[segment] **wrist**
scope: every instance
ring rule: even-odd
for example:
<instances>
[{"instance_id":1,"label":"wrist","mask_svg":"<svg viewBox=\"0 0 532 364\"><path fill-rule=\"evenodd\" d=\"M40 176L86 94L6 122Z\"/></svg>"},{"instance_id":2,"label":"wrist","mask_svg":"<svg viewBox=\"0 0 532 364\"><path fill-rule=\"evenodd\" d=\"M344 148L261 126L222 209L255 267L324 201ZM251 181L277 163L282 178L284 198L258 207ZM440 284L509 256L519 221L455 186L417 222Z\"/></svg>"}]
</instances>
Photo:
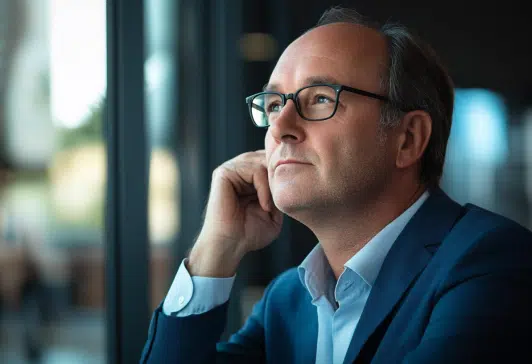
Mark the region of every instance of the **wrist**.
<instances>
[{"instance_id":1,"label":"wrist","mask_svg":"<svg viewBox=\"0 0 532 364\"><path fill-rule=\"evenodd\" d=\"M208 242L198 239L191 252L187 264L187 268L192 276L210 277L217 278L227 278L235 275L240 262L245 254L239 251L235 246L216 242L212 240Z\"/></svg>"}]
</instances>

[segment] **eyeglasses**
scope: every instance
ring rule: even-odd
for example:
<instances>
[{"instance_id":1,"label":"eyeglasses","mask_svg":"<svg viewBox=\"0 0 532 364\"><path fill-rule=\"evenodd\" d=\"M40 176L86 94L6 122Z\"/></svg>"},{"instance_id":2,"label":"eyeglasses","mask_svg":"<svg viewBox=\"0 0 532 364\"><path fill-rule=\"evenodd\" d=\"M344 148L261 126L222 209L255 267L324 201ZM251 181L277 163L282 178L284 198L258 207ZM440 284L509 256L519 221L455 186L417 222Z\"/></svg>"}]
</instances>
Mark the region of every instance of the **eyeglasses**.
<instances>
[{"instance_id":1,"label":"eyeglasses","mask_svg":"<svg viewBox=\"0 0 532 364\"><path fill-rule=\"evenodd\" d=\"M387 97L347 86L335 84L317 84L304 87L298 90L294 93L284 94L279 92L269 91L257 93L246 98L246 100L252 120L257 127L268 127L277 119L289 99L294 101L298 114L304 119L310 121L321 121L333 117L337 110L339 96L342 91L346 91L372 98L388 102L390 101Z\"/></svg>"}]
</instances>

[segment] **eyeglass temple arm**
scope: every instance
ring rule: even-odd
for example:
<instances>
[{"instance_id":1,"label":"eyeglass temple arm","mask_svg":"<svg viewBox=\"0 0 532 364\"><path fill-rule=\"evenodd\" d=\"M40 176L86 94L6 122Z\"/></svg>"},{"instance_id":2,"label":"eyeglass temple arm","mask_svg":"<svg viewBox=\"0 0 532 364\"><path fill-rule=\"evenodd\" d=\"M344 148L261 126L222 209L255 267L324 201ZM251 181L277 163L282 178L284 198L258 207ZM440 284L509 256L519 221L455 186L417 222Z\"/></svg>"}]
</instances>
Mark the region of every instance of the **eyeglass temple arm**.
<instances>
[{"instance_id":1,"label":"eyeglass temple arm","mask_svg":"<svg viewBox=\"0 0 532 364\"><path fill-rule=\"evenodd\" d=\"M360 95L377 99L384 101L389 103L403 112L407 113L408 112L412 109L408 109L402 106L397 104L389 99L388 97L380 95L370 92L346 86L342 86L343 90L344 90L355 93Z\"/></svg>"},{"instance_id":2,"label":"eyeglass temple arm","mask_svg":"<svg viewBox=\"0 0 532 364\"><path fill-rule=\"evenodd\" d=\"M364 96L377 99L384 101L389 101L389 99L385 96L380 95L370 92L346 86L342 86L342 89L350 92L358 94Z\"/></svg>"},{"instance_id":3,"label":"eyeglass temple arm","mask_svg":"<svg viewBox=\"0 0 532 364\"><path fill-rule=\"evenodd\" d=\"M251 107L260 111L261 112L265 113L265 109L256 104L252 103L251 102Z\"/></svg>"}]
</instances>

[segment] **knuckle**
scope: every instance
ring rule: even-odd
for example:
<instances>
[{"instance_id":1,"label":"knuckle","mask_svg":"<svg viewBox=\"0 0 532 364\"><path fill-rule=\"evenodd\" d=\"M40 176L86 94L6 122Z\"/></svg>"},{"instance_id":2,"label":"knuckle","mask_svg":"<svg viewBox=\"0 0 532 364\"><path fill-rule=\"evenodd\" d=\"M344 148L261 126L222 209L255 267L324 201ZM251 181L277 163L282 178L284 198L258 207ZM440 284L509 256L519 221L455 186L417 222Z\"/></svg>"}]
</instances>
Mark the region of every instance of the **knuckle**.
<instances>
[{"instance_id":1,"label":"knuckle","mask_svg":"<svg viewBox=\"0 0 532 364\"><path fill-rule=\"evenodd\" d=\"M225 162L215 168L212 174L212 178L221 178L229 176L227 175L237 174L243 176L249 176L255 174L265 175L267 172L265 165L261 161L262 159L257 158L258 154L255 152L246 152L241 154L236 157Z\"/></svg>"},{"instance_id":2,"label":"knuckle","mask_svg":"<svg viewBox=\"0 0 532 364\"><path fill-rule=\"evenodd\" d=\"M227 173L227 168L223 164L214 169L214 170L212 174L212 178L214 179L222 177Z\"/></svg>"},{"instance_id":3,"label":"knuckle","mask_svg":"<svg viewBox=\"0 0 532 364\"><path fill-rule=\"evenodd\" d=\"M255 152L249 151L244 153L243 153L238 157L241 157L242 160L250 160L254 158L255 156Z\"/></svg>"}]
</instances>

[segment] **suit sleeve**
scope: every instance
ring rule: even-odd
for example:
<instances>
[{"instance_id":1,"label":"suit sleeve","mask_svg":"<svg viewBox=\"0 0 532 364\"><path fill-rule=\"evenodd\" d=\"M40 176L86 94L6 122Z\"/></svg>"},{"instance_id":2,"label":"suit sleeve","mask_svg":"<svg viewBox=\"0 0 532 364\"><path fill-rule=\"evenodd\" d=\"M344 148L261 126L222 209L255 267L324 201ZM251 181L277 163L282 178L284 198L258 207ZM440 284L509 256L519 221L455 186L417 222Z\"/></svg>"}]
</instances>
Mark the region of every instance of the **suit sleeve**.
<instances>
[{"instance_id":1,"label":"suit sleeve","mask_svg":"<svg viewBox=\"0 0 532 364\"><path fill-rule=\"evenodd\" d=\"M426 329L419 346L405 357L405 363L465 363L518 362L532 362L532 352L529 339L532 329L532 242L531 235L527 230L511 228L490 233L478 242L459 262L450 273L440 292L434 300L435 304Z\"/></svg>"},{"instance_id":2,"label":"suit sleeve","mask_svg":"<svg viewBox=\"0 0 532 364\"><path fill-rule=\"evenodd\" d=\"M153 314L147 340L139 363L200 364L227 363L265 363L264 332L264 315L271 289L275 282L275 279L267 288L261 300L255 305L251 314L242 328L230 338L229 342L220 343L219 341L225 327L228 302L201 314L179 317L165 315L162 311L162 304Z\"/></svg>"}]
</instances>

